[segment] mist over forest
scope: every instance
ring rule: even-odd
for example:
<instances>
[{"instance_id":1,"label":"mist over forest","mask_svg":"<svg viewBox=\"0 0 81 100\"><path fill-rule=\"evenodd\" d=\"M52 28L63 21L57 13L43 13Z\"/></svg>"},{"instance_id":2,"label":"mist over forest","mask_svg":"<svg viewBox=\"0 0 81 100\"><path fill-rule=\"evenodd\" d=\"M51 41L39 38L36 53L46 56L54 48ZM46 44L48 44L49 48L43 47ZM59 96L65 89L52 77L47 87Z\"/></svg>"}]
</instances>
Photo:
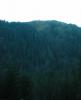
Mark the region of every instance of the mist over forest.
<instances>
[{"instance_id":1,"label":"mist over forest","mask_svg":"<svg viewBox=\"0 0 81 100\"><path fill-rule=\"evenodd\" d=\"M21 22L12 22L2 21L1 19L0 24L0 99L3 100L54 100L80 100L81 96L81 27L79 27L73 24L67 24L63 22L55 21L41 21Z\"/></svg>"}]
</instances>

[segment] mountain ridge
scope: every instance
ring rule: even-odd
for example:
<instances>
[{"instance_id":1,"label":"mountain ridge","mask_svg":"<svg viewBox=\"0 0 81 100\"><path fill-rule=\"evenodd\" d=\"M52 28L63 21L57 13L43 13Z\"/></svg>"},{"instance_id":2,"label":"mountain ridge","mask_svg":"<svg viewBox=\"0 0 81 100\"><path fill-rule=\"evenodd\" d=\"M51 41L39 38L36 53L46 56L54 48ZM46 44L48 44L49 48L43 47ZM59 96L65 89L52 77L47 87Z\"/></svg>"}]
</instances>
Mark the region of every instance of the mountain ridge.
<instances>
[{"instance_id":1,"label":"mountain ridge","mask_svg":"<svg viewBox=\"0 0 81 100\"><path fill-rule=\"evenodd\" d=\"M67 96L69 98L66 100L81 100L79 99L74 99L77 98L81 98L76 96L81 94L79 93L80 83L80 74L81 56L81 28L76 26L77 25L68 24L60 22L54 21L35 21L23 23L19 22L10 22L0 21L0 98L4 98L5 95L7 97L5 98L11 98L6 100L9 100L17 98L16 100L21 100L19 99L24 98L30 100L41 100L42 97L42 100L61 100L59 99L65 100ZM12 92L11 94L11 90L12 88ZM32 99L30 98L33 97Z\"/></svg>"}]
</instances>

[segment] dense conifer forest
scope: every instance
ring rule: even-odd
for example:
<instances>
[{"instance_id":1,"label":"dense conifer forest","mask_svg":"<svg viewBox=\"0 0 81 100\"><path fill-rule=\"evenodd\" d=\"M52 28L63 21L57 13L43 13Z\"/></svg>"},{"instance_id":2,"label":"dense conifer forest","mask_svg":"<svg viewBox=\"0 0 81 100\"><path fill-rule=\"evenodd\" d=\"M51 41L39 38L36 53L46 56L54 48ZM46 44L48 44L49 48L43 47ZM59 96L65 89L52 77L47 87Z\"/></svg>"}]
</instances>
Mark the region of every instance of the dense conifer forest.
<instances>
[{"instance_id":1,"label":"dense conifer forest","mask_svg":"<svg viewBox=\"0 0 81 100\"><path fill-rule=\"evenodd\" d=\"M81 27L71 24L67 24L62 22L56 21L41 21L21 22L12 22L0 21L0 100L81 100Z\"/></svg>"}]
</instances>

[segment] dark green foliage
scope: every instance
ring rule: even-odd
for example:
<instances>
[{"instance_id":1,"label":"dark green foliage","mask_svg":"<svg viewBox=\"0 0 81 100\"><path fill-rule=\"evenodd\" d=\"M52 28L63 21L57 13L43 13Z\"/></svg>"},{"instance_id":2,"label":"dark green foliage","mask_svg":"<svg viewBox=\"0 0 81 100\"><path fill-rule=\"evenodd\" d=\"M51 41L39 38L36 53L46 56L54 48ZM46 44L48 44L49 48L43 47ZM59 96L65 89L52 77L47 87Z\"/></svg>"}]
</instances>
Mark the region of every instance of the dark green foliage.
<instances>
[{"instance_id":1,"label":"dark green foliage","mask_svg":"<svg viewBox=\"0 0 81 100\"><path fill-rule=\"evenodd\" d=\"M0 99L7 100L18 100L22 99L27 100L80 100L81 96L81 66L80 62L81 46L81 28L76 26L77 25L68 24L60 22L54 21L36 21L24 23L17 22L8 23L10 22L0 21Z\"/></svg>"},{"instance_id":2,"label":"dark green foliage","mask_svg":"<svg viewBox=\"0 0 81 100\"><path fill-rule=\"evenodd\" d=\"M31 100L32 98L32 89L33 85L32 82L29 77L26 77L28 76L23 74L25 73L20 73L15 69L14 70L15 67L14 65L14 69L12 66L12 68L7 66L8 67L7 70L6 69L3 75L5 76L0 78L2 78L2 80L0 80L0 99L5 100L20 100L21 99L28 100L26 99Z\"/></svg>"}]
</instances>

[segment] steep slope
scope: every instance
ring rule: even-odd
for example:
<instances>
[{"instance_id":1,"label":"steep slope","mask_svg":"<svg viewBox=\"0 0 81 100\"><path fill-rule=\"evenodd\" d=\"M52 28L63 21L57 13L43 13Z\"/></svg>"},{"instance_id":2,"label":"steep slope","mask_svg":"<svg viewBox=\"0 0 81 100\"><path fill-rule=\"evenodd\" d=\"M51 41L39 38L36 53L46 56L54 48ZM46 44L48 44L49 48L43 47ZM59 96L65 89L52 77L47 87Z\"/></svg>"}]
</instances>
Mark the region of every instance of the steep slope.
<instances>
[{"instance_id":1,"label":"steep slope","mask_svg":"<svg viewBox=\"0 0 81 100\"><path fill-rule=\"evenodd\" d=\"M80 95L81 83L80 79L81 79L80 69L81 47L81 28L76 26L77 25L67 24L62 22L54 21L35 21L23 23L17 22L11 22L11 23L3 21L0 21L0 99L13 100L19 100L24 97L24 100L80 100Z\"/></svg>"},{"instance_id":2,"label":"steep slope","mask_svg":"<svg viewBox=\"0 0 81 100\"><path fill-rule=\"evenodd\" d=\"M60 68L61 69L68 69L74 67L74 68L79 64L81 39L81 29L78 27L74 25L70 25L63 23L55 21L46 21L48 22L42 21L38 21L27 23L9 23L1 21L0 24L0 62L1 66L8 65L12 64L18 67L23 69L25 68L33 70L35 69L39 71L44 69L46 70L52 67L56 69Z\"/></svg>"}]
</instances>

